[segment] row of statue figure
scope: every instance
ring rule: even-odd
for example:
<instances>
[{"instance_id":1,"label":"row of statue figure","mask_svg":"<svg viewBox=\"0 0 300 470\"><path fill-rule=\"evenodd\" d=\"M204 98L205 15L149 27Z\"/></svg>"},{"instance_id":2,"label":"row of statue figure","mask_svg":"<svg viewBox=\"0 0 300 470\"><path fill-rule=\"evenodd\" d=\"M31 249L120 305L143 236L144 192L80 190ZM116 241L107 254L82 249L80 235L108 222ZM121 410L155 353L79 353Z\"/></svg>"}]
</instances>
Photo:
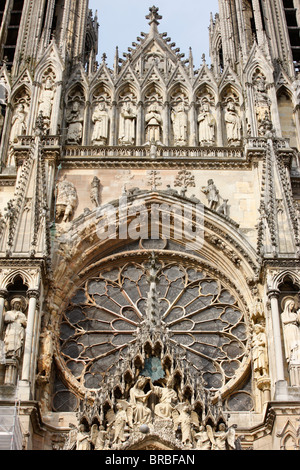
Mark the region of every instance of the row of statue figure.
<instances>
[{"instance_id":1,"label":"row of statue figure","mask_svg":"<svg viewBox=\"0 0 300 470\"><path fill-rule=\"evenodd\" d=\"M112 111L112 106L104 101L101 101L95 105L90 118L92 126L87 126L90 130L89 141L92 146L99 146L110 145L112 132L117 135L115 145L150 145L153 141L158 145L165 145L167 140L169 145L180 146L187 146L191 144L189 136L193 133L197 135L196 145L203 146L209 146L218 145L218 126L224 127L226 135L225 139L228 145L237 146L241 144L242 134L242 121L239 108L232 100L228 102L223 115L224 124L218 122L215 111L209 101L204 100L198 111L198 115L193 117L185 103L181 101L172 107L167 118L162 105L155 101L142 114L138 111L135 103L126 100L120 108L117 119ZM82 98L78 96L68 104L65 117L65 144L70 145L82 145L84 140L85 104ZM17 143L19 137L28 134L29 103L22 99L16 106L11 123L10 143ZM52 107L52 102L50 98L40 103L38 116L43 118L45 133L50 133L50 127ZM141 119L143 122L144 131L141 131ZM194 119L194 123L190 122Z\"/></svg>"},{"instance_id":2,"label":"row of statue figure","mask_svg":"<svg viewBox=\"0 0 300 470\"><path fill-rule=\"evenodd\" d=\"M166 103L159 89L154 85L144 96L143 101L138 101L137 91L125 89L114 102L112 96L113 92L107 91L102 86L94 92L92 97L87 100L82 87L78 84L68 92L64 101L64 110L60 109L60 94L61 84L58 80L54 71L50 66L45 72L37 89L37 99L33 99L29 91L24 88L19 91L11 104L12 113L10 143L15 143L20 135L29 135L29 116L43 116L45 132L52 135L57 135L62 131L67 145L143 145L149 142L162 143L177 146L220 146L224 145L235 146L240 145L242 137L253 131L252 117L244 115L242 101L233 86L229 85L219 99L205 83L191 100L180 84L173 92ZM259 136L265 136L264 122L267 116L271 122L271 107L266 78L258 68L253 75L253 107Z\"/></svg>"},{"instance_id":3,"label":"row of statue figure","mask_svg":"<svg viewBox=\"0 0 300 470\"><path fill-rule=\"evenodd\" d=\"M161 105L157 102L153 102L147 108L144 115L144 135L142 140L146 144L154 143L163 145L164 119L170 120L170 140L176 146L188 146L191 126L188 108L182 100L171 108L170 116L166 118ZM133 145L137 144L138 124L139 118L137 108L134 103L127 101L122 106L119 112L118 127L118 145ZM92 145L109 145L109 135L113 123L113 119L110 110L110 106L103 101L96 105L92 115L93 130L90 137ZM204 101L197 116L198 142L199 146L209 146L217 144L217 120L208 101ZM75 144L79 145L82 143L84 118L83 107L79 100L75 100L67 114L67 133L66 142L71 145ZM239 111L234 102L230 101L224 111L224 120L226 131L226 137L228 145L240 145L242 137L242 122Z\"/></svg>"},{"instance_id":4,"label":"row of statue figure","mask_svg":"<svg viewBox=\"0 0 300 470\"><path fill-rule=\"evenodd\" d=\"M206 450L233 450L237 447L235 430L234 426L227 428L224 422L220 420L214 424L202 423L192 405L187 401L180 401L177 393L173 387L173 379L171 375L165 382L165 386L153 385L151 378L139 376L135 384L130 390L128 399L117 399L115 405L106 412L105 419L101 425L88 427L83 422L87 423L87 419L81 419L78 429L72 432L66 447L70 449L75 445L77 450L89 450L93 447L96 451L112 448L120 448L125 442L129 443L132 438L136 439L144 434L152 435L155 440L155 423L161 423L161 436L165 441L176 442L180 448ZM154 407L149 403L152 397L152 403ZM154 419L151 417L154 409ZM93 418L92 423L96 423Z\"/></svg>"}]
</instances>

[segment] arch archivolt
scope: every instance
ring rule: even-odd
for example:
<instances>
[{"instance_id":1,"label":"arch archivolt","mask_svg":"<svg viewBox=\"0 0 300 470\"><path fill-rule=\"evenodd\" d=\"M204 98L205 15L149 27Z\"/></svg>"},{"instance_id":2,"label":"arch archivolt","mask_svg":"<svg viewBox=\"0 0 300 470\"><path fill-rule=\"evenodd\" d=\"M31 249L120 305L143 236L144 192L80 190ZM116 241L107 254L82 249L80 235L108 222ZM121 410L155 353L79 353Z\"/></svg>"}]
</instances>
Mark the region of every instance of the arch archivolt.
<instances>
[{"instance_id":1,"label":"arch archivolt","mask_svg":"<svg viewBox=\"0 0 300 470\"><path fill-rule=\"evenodd\" d=\"M9 285L13 285L17 278L21 278L24 284L29 289L38 289L40 282L40 276L39 269L17 268L5 268L0 271L0 290L6 290Z\"/></svg>"},{"instance_id":2,"label":"arch archivolt","mask_svg":"<svg viewBox=\"0 0 300 470\"><path fill-rule=\"evenodd\" d=\"M208 280L208 285L212 282L222 286L220 292L226 290L229 301L231 295L238 300L233 308L243 312L243 320L240 325L241 331L250 331L250 311L255 300L249 286L249 279L255 277L255 266L254 255L245 241L243 247L235 241L234 227L227 227L227 233L222 219L218 215L207 212L208 221L204 230L204 240L197 242L192 252L186 248L184 239L177 243L176 232L172 233L170 239L161 238L153 244L138 240L121 240L110 238L100 241L97 232L97 221L94 214L90 214L90 219L85 225L76 229L77 234L73 233L67 234L73 245L72 252L65 252L62 244L60 248L60 255L56 261L57 269L54 268L55 277L52 290L49 294L50 301L57 313L52 319L55 331L59 332L62 319L66 322L65 312L70 310L70 301L82 292L83 286L88 286L93 278L96 286L100 274L101 280L105 279L104 272L120 272L105 288L115 293L117 299L131 284L136 282L136 275L130 280L126 281L126 276L122 278L125 283L121 288L120 277L126 266L132 266L139 270L146 266L153 254L164 271L173 265L172 269L201 271ZM66 359L71 343L66 345L66 356L60 354L58 342L57 344L56 362L62 375L76 394L84 395L83 379L77 380L66 366L65 359L76 371L81 360ZM250 361L248 348L246 353L236 363L240 373L222 383L222 394L228 396L249 373ZM148 202L166 202L166 198L162 199L153 194L148 195ZM219 385L220 375L217 371L211 380ZM142 311L131 303L130 312ZM178 305L177 311L173 305L176 314L184 307ZM175 322L180 323L182 318L179 316ZM85 368L84 377L89 372ZM118 338L120 332L114 331ZM144 272L141 279L146 279ZM189 222L195 224L195 219ZM172 202L170 196L167 201ZM93 374L89 380L93 380ZM207 293L206 298L211 294Z\"/></svg>"},{"instance_id":3,"label":"arch archivolt","mask_svg":"<svg viewBox=\"0 0 300 470\"><path fill-rule=\"evenodd\" d=\"M267 282L268 288L271 292L273 290L275 291L280 289L280 286L284 281L288 279L296 286L300 288L300 274L299 270L295 271L287 269L279 272L270 272L267 277Z\"/></svg>"}]
</instances>

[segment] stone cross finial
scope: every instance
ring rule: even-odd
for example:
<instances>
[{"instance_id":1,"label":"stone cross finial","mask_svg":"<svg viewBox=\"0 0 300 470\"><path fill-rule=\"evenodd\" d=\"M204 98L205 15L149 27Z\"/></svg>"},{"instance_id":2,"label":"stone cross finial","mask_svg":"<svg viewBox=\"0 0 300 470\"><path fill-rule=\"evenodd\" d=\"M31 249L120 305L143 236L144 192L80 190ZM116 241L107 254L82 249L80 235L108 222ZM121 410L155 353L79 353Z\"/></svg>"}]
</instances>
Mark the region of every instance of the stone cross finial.
<instances>
[{"instance_id":1,"label":"stone cross finial","mask_svg":"<svg viewBox=\"0 0 300 470\"><path fill-rule=\"evenodd\" d=\"M150 14L146 16L147 17L145 18L150 20L149 24L152 26L152 24L159 25L158 19L159 20L163 19L162 18L162 16L158 14L159 8L154 6L153 6L149 8Z\"/></svg>"}]
</instances>

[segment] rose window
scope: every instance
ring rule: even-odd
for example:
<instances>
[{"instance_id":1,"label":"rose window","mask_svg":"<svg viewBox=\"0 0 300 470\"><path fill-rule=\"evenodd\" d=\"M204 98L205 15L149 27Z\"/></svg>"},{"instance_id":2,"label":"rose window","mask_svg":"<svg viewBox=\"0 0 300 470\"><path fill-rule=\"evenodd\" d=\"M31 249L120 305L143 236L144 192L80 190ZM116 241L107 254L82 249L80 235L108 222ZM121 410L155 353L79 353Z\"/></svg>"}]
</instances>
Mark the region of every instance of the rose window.
<instances>
[{"instance_id":1,"label":"rose window","mask_svg":"<svg viewBox=\"0 0 300 470\"><path fill-rule=\"evenodd\" d=\"M206 269L195 268L178 263L159 262L156 274L156 296L158 300L160 318L167 328L170 343L184 351L187 358L194 367L201 372L208 388L212 390L218 390L225 386L232 378L237 376L246 358L248 336L244 313L233 290ZM75 380L89 389L97 389L105 374L113 374L118 361L126 358L130 346L135 343L140 325L146 319L149 293L150 289L149 261L142 263L129 263L122 266L103 270L96 276L89 279L77 290L62 317L60 332L60 342L61 356L65 365Z\"/></svg>"}]
</instances>

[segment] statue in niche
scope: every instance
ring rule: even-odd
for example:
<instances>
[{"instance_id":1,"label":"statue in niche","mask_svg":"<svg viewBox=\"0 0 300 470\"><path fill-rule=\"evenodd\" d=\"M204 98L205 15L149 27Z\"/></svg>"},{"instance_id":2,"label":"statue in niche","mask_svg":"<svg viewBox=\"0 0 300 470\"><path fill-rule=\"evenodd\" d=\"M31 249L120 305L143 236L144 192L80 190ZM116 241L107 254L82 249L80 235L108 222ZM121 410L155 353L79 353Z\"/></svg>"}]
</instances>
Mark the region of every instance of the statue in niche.
<instances>
[{"instance_id":1,"label":"statue in niche","mask_svg":"<svg viewBox=\"0 0 300 470\"><path fill-rule=\"evenodd\" d=\"M198 117L199 133L199 143L203 146L208 145L212 145L215 141L216 121L214 117L211 112L209 101L205 100L204 101Z\"/></svg>"},{"instance_id":2,"label":"statue in niche","mask_svg":"<svg viewBox=\"0 0 300 470\"><path fill-rule=\"evenodd\" d=\"M149 143L153 142L156 143L160 143L161 135L162 118L158 109L157 103L153 103L149 108L148 113L147 113L145 118L146 126L146 141Z\"/></svg>"},{"instance_id":3,"label":"statue in niche","mask_svg":"<svg viewBox=\"0 0 300 470\"><path fill-rule=\"evenodd\" d=\"M151 410L147 406L148 399L152 393L151 388L146 394L144 391L145 386L150 382L151 378L145 378L141 376L138 379L135 385L130 391L130 404L133 410L133 418L135 423L142 424L146 424L150 422L151 418Z\"/></svg>"},{"instance_id":4,"label":"statue in niche","mask_svg":"<svg viewBox=\"0 0 300 470\"><path fill-rule=\"evenodd\" d=\"M92 116L92 120L94 124L94 128L92 136L92 144L101 146L107 144L108 135L109 117L104 102L100 102L96 107Z\"/></svg>"},{"instance_id":5,"label":"statue in niche","mask_svg":"<svg viewBox=\"0 0 300 470\"><path fill-rule=\"evenodd\" d=\"M259 125L265 118L266 114L270 117L270 105L271 103L268 95L265 77L261 73L257 73L259 74L254 78L253 83L254 87L255 105L257 120Z\"/></svg>"},{"instance_id":6,"label":"statue in niche","mask_svg":"<svg viewBox=\"0 0 300 470\"><path fill-rule=\"evenodd\" d=\"M26 122L27 116L27 114L25 110L25 106L23 103L19 103L16 108L15 112L12 118L12 125L10 139L11 142L16 142L18 141L18 137L26 134L27 128Z\"/></svg>"},{"instance_id":7,"label":"statue in niche","mask_svg":"<svg viewBox=\"0 0 300 470\"><path fill-rule=\"evenodd\" d=\"M95 176L91 184L91 192L90 194L92 203L97 207L101 206L100 205L99 190L100 192L100 182L99 178Z\"/></svg>"},{"instance_id":8,"label":"statue in niche","mask_svg":"<svg viewBox=\"0 0 300 470\"><path fill-rule=\"evenodd\" d=\"M214 440L213 431L211 427L212 426L207 425L205 429L205 426L201 425L200 428L199 432L195 434L196 442L197 442L196 447L197 450L211 450L212 446L215 441Z\"/></svg>"},{"instance_id":9,"label":"statue in niche","mask_svg":"<svg viewBox=\"0 0 300 470\"><path fill-rule=\"evenodd\" d=\"M135 141L135 137L136 129L135 131L136 118L136 114L133 109L132 102L126 101L123 106L120 113L120 120L119 141L120 145L134 145Z\"/></svg>"},{"instance_id":10,"label":"statue in niche","mask_svg":"<svg viewBox=\"0 0 300 470\"><path fill-rule=\"evenodd\" d=\"M171 375L167 380L165 387L155 386L151 384L151 388L153 392L159 399L159 403L155 405L154 411L156 416L162 419L171 419L174 408L172 405L178 398L177 394L173 388L173 379Z\"/></svg>"},{"instance_id":11,"label":"statue in niche","mask_svg":"<svg viewBox=\"0 0 300 470\"><path fill-rule=\"evenodd\" d=\"M219 202L219 192L215 185L213 180L211 179L210 178L206 187L202 187L202 192L207 195L209 206L210 209L216 210L217 206Z\"/></svg>"},{"instance_id":12,"label":"statue in niche","mask_svg":"<svg viewBox=\"0 0 300 470\"><path fill-rule=\"evenodd\" d=\"M214 434L214 438L215 442L213 446L213 450L219 450L223 451L230 450L234 450L236 447L235 440L235 430L233 426L231 426L226 432L226 426L224 423L220 423L218 429Z\"/></svg>"},{"instance_id":13,"label":"statue in niche","mask_svg":"<svg viewBox=\"0 0 300 470\"><path fill-rule=\"evenodd\" d=\"M77 435L76 440L76 450L85 451L91 450L91 441L90 434L85 431L85 426L82 424L80 424Z\"/></svg>"},{"instance_id":14,"label":"statue in niche","mask_svg":"<svg viewBox=\"0 0 300 470\"><path fill-rule=\"evenodd\" d=\"M133 410L129 403L124 400L118 400L116 406L116 413L111 409L107 414L108 424L108 428L113 427L114 429L114 435L113 444L117 444L125 442L126 438L124 433L127 423L130 428L134 427L133 426Z\"/></svg>"},{"instance_id":15,"label":"statue in niche","mask_svg":"<svg viewBox=\"0 0 300 470\"><path fill-rule=\"evenodd\" d=\"M225 113L225 120L226 126L227 138L229 145L236 145L240 143L241 139L241 133L242 123L235 105L233 102L229 102Z\"/></svg>"},{"instance_id":16,"label":"statue in niche","mask_svg":"<svg viewBox=\"0 0 300 470\"><path fill-rule=\"evenodd\" d=\"M10 302L11 310L7 311L4 316L4 323L6 326L4 337L4 342L5 354L6 358L19 359L21 356L24 342L25 334L25 330L27 323L27 319L24 313L26 304L24 299L20 297L14 297Z\"/></svg>"},{"instance_id":17,"label":"statue in niche","mask_svg":"<svg viewBox=\"0 0 300 470\"><path fill-rule=\"evenodd\" d=\"M294 297L285 297L282 302L283 310L281 317L283 328L284 341L285 349L285 353L287 362L290 363L292 356L293 351L299 346L300 342L300 316L299 311L296 311L296 305Z\"/></svg>"},{"instance_id":18,"label":"statue in niche","mask_svg":"<svg viewBox=\"0 0 300 470\"><path fill-rule=\"evenodd\" d=\"M67 113L66 120L68 125L67 138L67 143L72 145L76 144L80 145L82 143L83 129L83 114L81 106L81 103L79 99L75 99L70 110Z\"/></svg>"},{"instance_id":19,"label":"statue in niche","mask_svg":"<svg viewBox=\"0 0 300 470\"><path fill-rule=\"evenodd\" d=\"M97 451L98 450L104 450L106 444L107 434L109 434L105 431L100 427L100 428L97 433L94 445L94 449Z\"/></svg>"},{"instance_id":20,"label":"statue in niche","mask_svg":"<svg viewBox=\"0 0 300 470\"><path fill-rule=\"evenodd\" d=\"M188 120L187 113L186 113L184 104L185 103L181 102L173 109L171 114L171 118L173 125L174 141L174 145L182 146L187 145L187 140Z\"/></svg>"},{"instance_id":21,"label":"statue in niche","mask_svg":"<svg viewBox=\"0 0 300 470\"><path fill-rule=\"evenodd\" d=\"M174 430L176 431L180 426L182 436L182 440L183 444L188 446L192 445L193 441L192 431L193 425L197 427L199 426L199 421L197 416L195 412L191 412L191 406L187 403L179 403L175 408L172 414L173 422L174 420Z\"/></svg>"},{"instance_id":22,"label":"statue in niche","mask_svg":"<svg viewBox=\"0 0 300 470\"><path fill-rule=\"evenodd\" d=\"M256 377L260 377L267 376L268 370L267 344L267 339L264 327L257 323L254 327L254 335L252 344L253 350L253 370Z\"/></svg>"},{"instance_id":23,"label":"statue in niche","mask_svg":"<svg viewBox=\"0 0 300 470\"><path fill-rule=\"evenodd\" d=\"M67 222L70 221L78 201L76 188L73 183L66 181L66 174L61 182L59 182L57 186L56 214L56 220L63 218L63 222Z\"/></svg>"},{"instance_id":24,"label":"statue in niche","mask_svg":"<svg viewBox=\"0 0 300 470\"><path fill-rule=\"evenodd\" d=\"M39 101L38 115L42 115L44 119L45 125L48 129L50 127L52 112L55 92L54 91L54 83L51 77L49 76L48 76L42 89Z\"/></svg>"}]
</instances>

